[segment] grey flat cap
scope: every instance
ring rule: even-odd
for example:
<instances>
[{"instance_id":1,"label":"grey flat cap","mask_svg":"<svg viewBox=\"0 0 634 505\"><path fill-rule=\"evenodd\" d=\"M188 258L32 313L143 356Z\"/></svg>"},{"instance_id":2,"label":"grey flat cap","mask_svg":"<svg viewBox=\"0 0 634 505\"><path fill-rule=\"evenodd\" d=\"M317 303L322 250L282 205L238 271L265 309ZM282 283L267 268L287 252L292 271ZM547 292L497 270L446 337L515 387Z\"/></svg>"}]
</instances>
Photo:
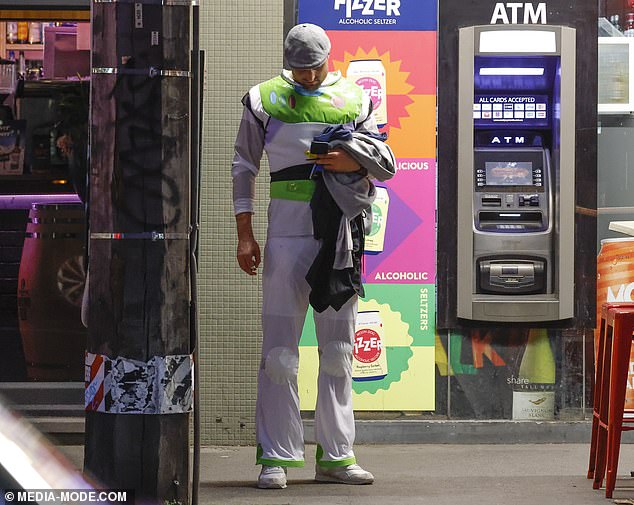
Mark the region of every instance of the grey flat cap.
<instances>
[{"instance_id":1,"label":"grey flat cap","mask_svg":"<svg viewBox=\"0 0 634 505\"><path fill-rule=\"evenodd\" d=\"M298 69L313 68L321 66L327 59L330 52L331 46L330 40L324 30L320 27L316 25L308 23L303 23L293 27L288 33L284 42L284 55L286 67L292 69Z\"/></svg>"}]
</instances>

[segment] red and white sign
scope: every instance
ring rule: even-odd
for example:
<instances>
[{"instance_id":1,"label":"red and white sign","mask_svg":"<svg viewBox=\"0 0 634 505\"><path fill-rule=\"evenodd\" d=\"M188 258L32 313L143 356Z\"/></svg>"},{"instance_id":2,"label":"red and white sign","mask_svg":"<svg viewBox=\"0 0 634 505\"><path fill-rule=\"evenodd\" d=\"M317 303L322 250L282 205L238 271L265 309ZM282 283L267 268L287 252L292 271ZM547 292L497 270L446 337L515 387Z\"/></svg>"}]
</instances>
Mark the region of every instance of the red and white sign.
<instances>
[{"instance_id":1,"label":"red and white sign","mask_svg":"<svg viewBox=\"0 0 634 505\"><path fill-rule=\"evenodd\" d=\"M373 363L380 358L382 350L382 343L380 335L372 329L363 328L355 333L355 338L353 354L355 359L362 363Z\"/></svg>"}]
</instances>

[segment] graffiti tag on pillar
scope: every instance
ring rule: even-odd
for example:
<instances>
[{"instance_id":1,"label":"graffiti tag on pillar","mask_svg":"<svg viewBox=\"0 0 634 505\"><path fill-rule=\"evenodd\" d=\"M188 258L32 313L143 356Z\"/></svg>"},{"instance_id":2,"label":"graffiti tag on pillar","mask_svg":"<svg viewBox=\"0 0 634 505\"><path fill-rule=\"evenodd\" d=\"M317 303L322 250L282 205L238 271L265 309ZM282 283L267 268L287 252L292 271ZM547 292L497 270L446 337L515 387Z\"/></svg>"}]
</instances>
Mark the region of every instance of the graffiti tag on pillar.
<instances>
[{"instance_id":1,"label":"graffiti tag on pillar","mask_svg":"<svg viewBox=\"0 0 634 505\"><path fill-rule=\"evenodd\" d=\"M181 219L180 196L177 182L171 177L164 173L163 166L177 155L177 144L174 138L162 134L161 79L148 77L141 80L127 76L119 76L111 95L118 103L117 123L118 127L117 149L118 161L113 172L112 197L120 211L131 221L160 229L177 223ZM127 195L136 190L142 197L139 202ZM162 216L161 222L148 218L148 212L154 216Z\"/></svg>"}]
</instances>

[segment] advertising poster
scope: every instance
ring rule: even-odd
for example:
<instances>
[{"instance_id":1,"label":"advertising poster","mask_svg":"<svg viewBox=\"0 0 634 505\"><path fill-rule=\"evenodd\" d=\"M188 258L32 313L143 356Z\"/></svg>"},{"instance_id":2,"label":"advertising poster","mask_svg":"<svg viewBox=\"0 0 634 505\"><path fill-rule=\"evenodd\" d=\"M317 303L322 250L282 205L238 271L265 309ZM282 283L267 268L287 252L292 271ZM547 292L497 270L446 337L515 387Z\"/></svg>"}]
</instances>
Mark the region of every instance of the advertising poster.
<instances>
[{"instance_id":1,"label":"advertising poster","mask_svg":"<svg viewBox=\"0 0 634 505\"><path fill-rule=\"evenodd\" d=\"M529 329L514 325L509 327L490 329L452 330L448 336L437 336L436 359L438 388L437 395L441 398L447 395L447 376L451 376L451 411L447 413L446 404L439 404L436 414L449 414L456 419L511 419L519 421L546 421L561 417L572 418L582 404L583 396L582 385L575 379L583 373L581 351L574 341L578 338L574 331L568 332L555 329L533 328Z\"/></svg>"},{"instance_id":2,"label":"advertising poster","mask_svg":"<svg viewBox=\"0 0 634 505\"><path fill-rule=\"evenodd\" d=\"M429 0L373 1L360 3L352 0L299 0L298 5L298 21L318 24L326 30L331 40L330 71L337 70L361 86L373 101L376 119L397 159L397 173L390 181L377 184L377 198L372 208L373 226L367 237L364 271L365 298L360 300L353 363L354 410L379 411L422 411L435 409L435 219L436 195L436 2ZM308 314L300 344L299 390L302 410L314 410L317 390L316 381L319 358L312 314Z\"/></svg>"}]
</instances>

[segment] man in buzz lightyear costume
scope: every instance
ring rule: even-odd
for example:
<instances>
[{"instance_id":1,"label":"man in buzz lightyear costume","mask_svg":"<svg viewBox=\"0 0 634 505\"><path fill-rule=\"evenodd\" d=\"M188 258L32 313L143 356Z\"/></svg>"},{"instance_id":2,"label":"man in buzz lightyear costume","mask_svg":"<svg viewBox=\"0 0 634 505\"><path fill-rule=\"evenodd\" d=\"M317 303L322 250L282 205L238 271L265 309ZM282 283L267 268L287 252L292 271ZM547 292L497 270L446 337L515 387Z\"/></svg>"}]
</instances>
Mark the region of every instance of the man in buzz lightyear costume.
<instances>
[{"instance_id":1,"label":"man in buzz lightyear costume","mask_svg":"<svg viewBox=\"0 0 634 505\"><path fill-rule=\"evenodd\" d=\"M286 488L287 468L304 466L304 444L297 383L299 356L298 347L311 292L306 276L324 241L314 238L311 200L315 191L315 163L343 212L339 243L352 244L349 235L352 216L347 214L348 204L367 207L374 197L374 188L367 176L385 180L394 174L394 159L389 147L371 136L378 133L370 101L359 86L343 78L339 72L328 73L330 42L322 27L301 23L290 30L284 43L285 70L277 77L253 87L243 99L244 111L236 141L232 168L234 209L236 216L238 236L237 258L240 268L250 275L255 275L260 262L260 249L252 230L255 183L263 151L267 153L271 175L271 196L266 247L264 252L262 321L263 327L262 359L259 372L256 411L257 463L263 466L257 482L259 488ZM316 481L350 484L372 484L374 476L356 464L353 448L355 433L352 399L351 365L358 289L346 302L314 314L320 361L318 380L318 396L315 411L315 435L317 442ZM354 138L329 143L334 148L307 161L311 141L328 126L341 125L353 132ZM338 192L344 193L355 184L359 203L346 201ZM341 181L355 181L349 186Z\"/></svg>"}]
</instances>

